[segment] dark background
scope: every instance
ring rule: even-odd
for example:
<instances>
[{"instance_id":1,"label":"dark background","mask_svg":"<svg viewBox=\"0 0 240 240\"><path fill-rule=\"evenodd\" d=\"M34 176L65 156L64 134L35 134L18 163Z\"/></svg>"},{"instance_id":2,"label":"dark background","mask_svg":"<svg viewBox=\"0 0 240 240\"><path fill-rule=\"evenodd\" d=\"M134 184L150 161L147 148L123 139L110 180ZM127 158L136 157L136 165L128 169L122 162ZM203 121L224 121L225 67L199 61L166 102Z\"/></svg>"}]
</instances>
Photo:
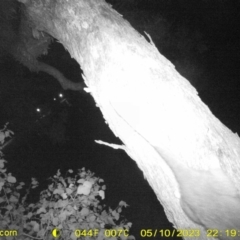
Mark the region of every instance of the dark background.
<instances>
[{"instance_id":1,"label":"dark background","mask_svg":"<svg viewBox=\"0 0 240 240\"><path fill-rule=\"evenodd\" d=\"M142 229L171 229L172 224L167 221L163 210L151 188L134 162L123 151L96 144L94 140L100 140L120 144L120 140L116 138L105 123L91 96L82 93L70 91L63 91L56 80L44 73L32 73L26 68L7 55L2 54L0 60L0 126L10 121L9 128L15 132L15 138L4 150L8 164L8 170L20 181L30 182L31 177L36 177L40 182L40 187L33 192L29 201L37 201L40 189L46 189L46 179L56 173L58 168L63 173L69 169L75 170L84 167L92 171L105 180L107 188L106 193L106 203L113 208L117 206L120 200L126 201L130 206L124 213L127 219L133 223L132 231L136 238L140 239L139 234ZM160 52L170 60L175 65L177 70L191 82L197 89L201 98L221 121L234 132L240 133L239 118L240 95L239 70L240 49L239 32L239 1L170 0L166 1L160 0L116 1L112 0L113 7L119 11L139 32L145 31L150 34ZM59 43L55 42L51 46L48 55L41 58L41 60L57 68L67 77L73 81L82 81L80 66L69 55ZM58 97L58 93L63 93L65 101ZM41 109L40 113L36 112L37 107Z\"/></svg>"}]
</instances>

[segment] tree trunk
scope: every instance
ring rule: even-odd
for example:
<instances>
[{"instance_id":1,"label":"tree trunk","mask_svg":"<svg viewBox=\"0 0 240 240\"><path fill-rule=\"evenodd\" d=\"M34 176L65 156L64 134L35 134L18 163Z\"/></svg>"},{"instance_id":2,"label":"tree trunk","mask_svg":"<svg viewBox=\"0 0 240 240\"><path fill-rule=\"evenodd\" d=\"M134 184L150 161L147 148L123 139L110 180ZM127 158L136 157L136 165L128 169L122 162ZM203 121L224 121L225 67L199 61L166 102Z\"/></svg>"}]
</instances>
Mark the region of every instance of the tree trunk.
<instances>
[{"instance_id":1,"label":"tree trunk","mask_svg":"<svg viewBox=\"0 0 240 240\"><path fill-rule=\"evenodd\" d=\"M196 239L209 239L212 235L211 229L240 229L240 199L239 195L240 165L239 161L240 147L239 137L223 125L200 100L196 91L185 78L180 75L166 58L160 54L148 36L143 37L118 13L102 0L57 0L53 1L25 0L18 0L25 4L28 16L31 20L35 29L46 32L60 41L81 66L88 92L93 96L107 123L117 137L121 139L124 145L118 147L124 149L130 157L136 161L164 208L167 216L177 229L200 229L187 232L186 237L196 237ZM222 232L218 239L228 239L227 232Z\"/></svg>"}]
</instances>

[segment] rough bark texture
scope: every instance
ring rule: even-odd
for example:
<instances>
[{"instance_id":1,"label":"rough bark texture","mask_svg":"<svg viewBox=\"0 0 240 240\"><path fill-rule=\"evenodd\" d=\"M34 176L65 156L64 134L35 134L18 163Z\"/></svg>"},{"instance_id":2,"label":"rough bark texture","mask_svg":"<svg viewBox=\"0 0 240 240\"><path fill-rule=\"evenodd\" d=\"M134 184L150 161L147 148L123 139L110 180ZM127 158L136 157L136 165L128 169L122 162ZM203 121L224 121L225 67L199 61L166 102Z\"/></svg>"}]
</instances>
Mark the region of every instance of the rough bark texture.
<instances>
[{"instance_id":1,"label":"rough bark texture","mask_svg":"<svg viewBox=\"0 0 240 240\"><path fill-rule=\"evenodd\" d=\"M53 67L49 65L39 61L38 62L36 69L37 73L38 71L42 71L45 72L52 76L60 83L62 88L65 90L71 90L78 91L82 91L84 87L84 83L80 82L81 83L77 83L73 82L65 77L60 71Z\"/></svg>"},{"instance_id":2,"label":"rough bark texture","mask_svg":"<svg viewBox=\"0 0 240 240\"><path fill-rule=\"evenodd\" d=\"M102 0L61 0L51 1L45 0L39 1L22 0L25 4L30 18L38 31L44 31L60 41L81 66L88 89L100 108L107 123L112 130L124 143L124 148L129 156L135 160L164 207L168 218L178 229L195 228L202 229L190 220L182 210L180 204L180 191L174 173L168 163L172 157L176 163L185 164L189 170L194 169L201 171L213 171L222 169L239 192L240 168L239 158L240 144L239 137L233 133L214 117L208 107L202 103L195 89L179 74L168 60L160 54L152 42L138 33L121 16ZM201 189L203 196L207 186ZM198 239L209 239L205 235ZM196 174L196 182L201 180ZM158 148L158 154L154 149Z\"/></svg>"},{"instance_id":3,"label":"rough bark texture","mask_svg":"<svg viewBox=\"0 0 240 240\"><path fill-rule=\"evenodd\" d=\"M40 32L36 29L34 27L24 13L25 7L14 0L8 0L6 1L0 1L0 55L4 54L12 56L15 60L19 62L33 72L37 72L42 71L50 75L58 81L61 85L64 90L68 89L78 91L83 91L84 83L80 82L76 83L69 80L57 69L47 64L43 63L39 61L39 56L48 54L48 49L53 39L50 35L42 32Z\"/></svg>"}]
</instances>

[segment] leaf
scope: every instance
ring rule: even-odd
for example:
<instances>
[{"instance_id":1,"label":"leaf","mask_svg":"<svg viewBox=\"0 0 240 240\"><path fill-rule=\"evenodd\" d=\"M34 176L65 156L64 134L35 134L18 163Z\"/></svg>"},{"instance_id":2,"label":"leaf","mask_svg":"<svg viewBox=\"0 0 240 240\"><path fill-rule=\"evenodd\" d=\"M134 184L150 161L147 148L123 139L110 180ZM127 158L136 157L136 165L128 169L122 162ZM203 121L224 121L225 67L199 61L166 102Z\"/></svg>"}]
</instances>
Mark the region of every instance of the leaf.
<instances>
[{"instance_id":1,"label":"leaf","mask_svg":"<svg viewBox=\"0 0 240 240\"><path fill-rule=\"evenodd\" d=\"M33 230L34 232L38 232L39 230L39 223L38 223L35 221L31 221L31 223L33 226Z\"/></svg>"},{"instance_id":2,"label":"leaf","mask_svg":"<svg viewBox=\"0 0 240 240\"><path fill-rule=\"evenodd\" d=\"M49 191L53 191L53 188L54 184L53 183L48 185L48 189Z\"/></svg>"},{"instance_id":3,"label":"leaf","mask_svg":"<svg viewBox=\"0 0 240 240\"><path fill-rule=\"evenodd\" d=\"M2 159L0 159L0 168L4 168L4 163L7 162L6 160Z\"/></svg>"},{"instance_id":4,"label":"leaf","mask_svg":"<svg viewBox=\"0 0 240 240\"><path fill-rule=\"evenodd\" d=\"M96 216L94 215L92 215L88 217L89 222L94 222L96 220Z\"/></svg>"},{"instance_id":5,"label":"leaf","mask_svg":"<svg viewBox=\"0 0 240 240\"><path fill-rule=\"evenodd\" d=\"M103 228L98 234L97 238L95 239L97 240L101 240L105 239L105 236ZM104 226L103 227L104 229Z\"/></svg>"},{"instance_id":6,"label":"leaf","mask_svg":"<svg viewBox=\"0 0 240 240\"><path fill-rule=\"evenodd\" d=\"M83 172L79 174L81 178L84 178L86 176L86 172Z\"/></svg>"},{"instance_id":7,"label":"leaf","mask_svg":"<svg viewBox=\"0 0 240 240\"><path fill-rule=\"evenodd\" d=\"M102 190L101 190L98 192L100 197L103 199L105 198L105 192Z\"/></svg>"},{"instance_id":8,"label":"leaf","mask_svg":"<svg viewBox=\"0 0 240 240\"><path fill-rule=\"evenodd\" d=\"M11 130L7 130L6 132L5 130L5 137L11 137L11 135L15 135L14 134Z\"/></svg>"},{"instance_id":9,"label":"leaf","mask_svg":"<svg viewBox=\"0 0 240 240\"><path fill-rule=\"evenodd\" d=\"M57 227L57 229L62 229L63 228L62 224L59 224Z\"/></svg>"},{"instance_id":10,"label":"leaf","mask_svg":"<svg viewBox=\"0 0 240 240\"><path fill-rule=\"evenodd\" d=\"M68 170L69 173L73 173L73 170L71 169Z\"/></svg>"},{"instance_id":11,"label":"leaf","mask_svg":"<svg viewBox=\"0 0 240 240\"><path fill-rule=\"evenodd\" d=\"M37 214L44 213L46 213L47 212L45 208L43 207L42 207L37 210Z\"/></svg>"},{"instance_id":12,"label":"leaf","mask_svg":"<svg viewBox=\"0 0 240 240\"><path fill-rule=\"evenodd\" d=\"M0 143L3 144L4 143L5 135L3 132L0 132Z\"/></svg>"},{"instance_id":13,"label":"leaf","mask_svg":"<svg viewBox=\"0 0 240 240\"><path fill-rule=\"evenodd\" d=\"M49 201L49 208L54 208L55 206L55 202L51 201L50 203Z\"/></svg>"},{"instance_id":14,"label":"leaf","mask_svg":"<svg viewBox=\"0 0 240 240\"><path fill-rule=\"evenodd\" d=\"M60 195L64 193L64 190L62 189L55 189L53 192L53 194L59 194Z\"/></svg>"},{"instance_id":15,"label":"leaf","mask_svg":"<svg viewBox=\"0 0 240 240\"><path fill-rule=\"evenodd\" d=\"M86 181L82 184L84 185L80 185L77 190L77 194L89 195L91 190L92 184L90 182Z\"/></svg>"},{"instance_id":16,"label":"leaf","mask_svg":"<svg viewBox=\"0 0 240 240\"><path fill-rule=\"evenodd\" d=\"M59 170L58 168L56 176L57 175L59 177L61 175L60 168Z\"/></svg>"},{"instance_id":17,"label":"leaf","mask_svg":"<svg viewBox=\"0 0 240 240\"><path fill-rule=\"evenodd\" d=\"M16 183L16 178L10 175L7 177L7 181L11 183Z\"/></svg>"},{"instance_id":18,"label":"leaf","mask_svg":"<svg viewBox=\"0 0 240 240\"><path fill-rule=\"evenodd\" d=\"M106 219L108 224L115 225L115 222L114 222L112 217L110 216L109 215Z\"/></svg>"},{"instance_id":19,"label":"leaf","mask_svg":"<svg viewBox=\"0 0 240 240\"><path fill-rule=\"evenodd\" d=\"M102 210L101 217L107 217L108 215L105 209L103 212Z\"/></svg>"},{"instance_id":20,"label":"leaf","mask_svg":"<svg viewBox=\"0 0 240 240\"><path fill-rule=\"evenodd\" d=\"M18 202L18 198L14 197L16 196L11 195L10 199L9 197L9 202L16 203Z\"/></svg>"},{"instance_id":21,"label":"leaf","mask_svg":"<svg viewBox=\"0 0 240 240\"><path fill-rule=\"evenodd\" d=\"M80 179L76 182L79 183L83 184L85 181L85 179Z\"/></svg>"},{"instance_id":22,"label":"leaf","mask_svg":"<svg viewBox=\"0 0 240 240\"><path fill-rule=\"evenodd\" d=\"M37 234L37 235L39 238L43 238L43 237L45 233L45 229L44 228L40 230Z\"/></svg>"},{"instance_id":23,"label":"leaf","mask_svg":"<svg viewBox=\"0 0 240 240\"><path fill-rule=\"evenodd\" d=\"M66 188L66 192L69 196L73 191L73 190L69 188Z\"/></svg>"},{"instance_id":24,"label":"leaf","mask_svg":"<svg viewBox=\"0 0 240 240\"><path fill-rule=\"evenodd\" d=\"M75 216L71 216L69 220L69 222L74 223L76 223L76 217Z\"/></svg>"},{"instance_id":25,"label":"leaf","mask_svg":"<svg viewBox=\"0 0 240 240\"><path fill-rule=\"evenodd\" d=\"M15 188L18 190L22 189L22 187L23 186L19 185Z\"/></svg>"},{"instance_id":26,"label":"leaf","mask_svg":"<svg viewBox=\"0 0 240 240\"><path fill-rule=\"evenodd\" d=\"M69 200L58 200L57 205L57 207L62 208L64 208L66 205L67 207L68 201Z\"/></svg>"},{"instance_id":27,"label":"leaf","mask_svg":"<svg viewBox=\"0 0 240 240\"><path fill-rule=\"evenodd\" d=\"M117 210L118 213L121 213L122 212L122 208L120 206Z\"/></svg>"},{"instance_id":28,"label":"leaf","mask_svg":"<svg viewBox=\"0 0 240 240\"><path fill-rule=\"evenodd\" d=\"M75 204L73 208L74 210L78 210L78 208Z\"/></svg>"},{"instance_id":29,"label":"leaf","mask_svg":"<svg viewBox=\"0 0 240 240\"><path fill-rule=\"evenodd\" d=\"M120 201L119 203L119 207L120 206L128 207L129 206L126 202L122 201Z\"/></svg>"},{"instance_id":30,"label":"leaf","mask_svg":"<svg viewBox=\"0 0 240 240\"><path fill-rule=\"evenodd\" d=\"M100 182L98 183L104 182L104 180L100 178L98 181Z\"/></svg>"},{"instance_id":31,"label":"leaf","mask_svg":"<svg viewBox=\"0 0 240 240\"><path fill-rule=\"evenodd\" d=\"M9 188L5 188L5 192L8 193L12 192L13 191Z\"/></svg>"},{"instance_id":32,"label":"leaf","mask_svg":"<svg viewBox=\"0 0 240 240\"><path fill-rule=\"evenodd\" d=\"M74 231L73 231L70 236L70 239L75 240L77 239L77 237Z\"/></svg>"},{"instance_id":33,"label":"leaf","mask_svg":"<svg viewBox=\"0 0 240 240\"><path fill-rule=\"evenodd\" d=\"M103 228L105 227L105 223L103 221L101 224L100 222L100 227Z\"/></svg>"},{"instance_id":34,"label":"leaf","mask_svg":"<svg viewBox=\"0 0 240 240\"><path fill-rule=\"evenodd\" d=\"M0 182L0 190L2 190L2 188L5 182Z\"/></svg>"},{"instance_id":35,"label":"leaf","mask_svg":"<svg viewBox=\"0 0 240 240\"><path fill-rule=\"evenodd\" d=\"M64 211L59 214L59 218L61 222L65 220L66 220L67 216L68 216L67 211Z\"/></svg>"},{"instance_id":36,"label":"leaf","mask_svg":"<svg viewBox=\"0 0 240 240\"><path fill-rule=\"evenodd\" d=\"M129 240L135 240L135 237L131 235L126 239Z\"/></svg>"},{"instance_id":37,"label":"leaf","mask_svg":"<svg viewBox=\"0 0 240 240\"><path fill-rule=\"evenodd\" d=\"M57 226L59 221L58 222L58 218L54 217L52 220L52 224L55 226Z\"/></svg>"},{"instance_id":38,"label":"leaf","mask_svg":"<svg viewBox=\"0 0 240 240\"><path fill-rule=\"evenodd\" d=\"M93 184L93 183L89 181L85 181L83 184L84 187L91 188Z\"/></svg>"},{"instance_id":39,"label":"leaf","mask_svg":"<svg viewBox=\"0 0 240 240\"><path fill-rule=\"evenodd\" d=\"M130 222L129 222L126 224L128 228L131 228L132 227L132 223Z\"/></svg>"},{"instance_id":40,"label":"leaf","mask_svg":"<svg viewBox=\"0 0 240 240\"><path fill-rule=\"evenodd\" d=\"M120 216L118 212L114 210L112 213L112 214L116 220L120 220L119 219Z\"/></svg>"},{"instance_id":41,"label":"leaf","mask_svg":"<svg viewBox=\"0 0 240 240\"><path fill-rule=\"evenodd\" d=\"M87 216L89 213L89 209L87 208L83 208L80 212L81 215L83 216Z\"/></svg>"},{"instance_id":42,"label":"leaf","mask_svg":"<svg viewBox=\"0 0 240 240\"><path fill-rule=\"evenodd\" d=\"M10 211L11 209L12 211L13 206L9 205L5 208Z\"/></svg>"},{"instance_id":43,"label":"leaf","mask_svg":"<svg viewBox=\"0 0 240 240\"><path fill-rule=\"evenodd\" d=\"M123 234L122 234L119 236L121 240L127 240L128 236L127 236Z\"/></svg>"},{"instance_id":44,"label":"leaf","mask_svg":"<svg viewBox=\"0 0 240 240\"><path fill-rule=\"evenodd\" d=\"M95 228L96 224L94 222L90 222L89 225L90 229L96 229L96 226Z\"/></svg>"},{"instance_id":45,"label":"leaf","mask_svg":"<svg viewBox=\"0 0 240 240\"><path fill-rule=\"evenodd\" d=\"M31 178L31 184L34 185L38 185L38 182L36 178Z\"/></svg>"},{"instance_id":46,"label":"leaf","mask_svg":"<svg viewBox=\"0 0 240 240\"><path fill-rule=\"evenodd\" d=\"M8 222L7 219L1 221L1 226L5 228L6 227L8 226Z\"/></svg>"},{"instance_id":47,"label":"leaf","mask_svg":"<svg viewBox=\"0 0 240 240\"><path fill-rule=\"evenodd\" d=\"M64 179L63 180L62 176L60 180L64 186L65 187L67 187L67 185Z\"/></svg>"},{"instance_id":48,"label":"leaf","mask_svg":"<svg viewBox=\"0 0 240 240\"><path fill-rule=\"evenodd\" d=\"M63 199L67 199L67 197L68 197L66 193L62 193L61 195Z\"/></svg>"},{"instance_id":49,"label":"leaf","mask_svg":"<svg viewBox=\"0 0 240 240\"><path fill-rule=\"evenodd\" d=\"M32 203L27 206L30 207L30 208L36 206Z\"/></svg>"}]
</instances>

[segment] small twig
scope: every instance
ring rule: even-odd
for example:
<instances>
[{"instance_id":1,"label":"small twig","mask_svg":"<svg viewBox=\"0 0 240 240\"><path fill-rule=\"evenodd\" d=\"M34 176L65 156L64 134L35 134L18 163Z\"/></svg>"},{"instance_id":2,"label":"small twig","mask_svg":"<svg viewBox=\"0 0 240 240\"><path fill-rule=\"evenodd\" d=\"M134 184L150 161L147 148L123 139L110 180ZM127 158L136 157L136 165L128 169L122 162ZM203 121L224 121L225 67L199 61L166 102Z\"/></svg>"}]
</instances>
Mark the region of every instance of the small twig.
<instances>
[{"instance_id":1,"label":"small twig","mask_svg":"<svg viewBox=\"0 0 240 240\"><path fill-rule=\"evenodd\" d=\"M95 140L96 143L108 146L114 149L121 149L125 151L126 151L126 149L125 145L122 145L110 143L105 142L101 140Z\"/></svg>"},{"instance_id":2,"label":"small twig","mask_svg":"<svg viewBox=\"0 0 240 240\"><path fill-rule=\"evenodd\" d=\"M144 32L147 37L148 37L151 44L152 45L156 47L156 46L152 40L151 36L145 31Z\"/></svg>"}]
</instances>

